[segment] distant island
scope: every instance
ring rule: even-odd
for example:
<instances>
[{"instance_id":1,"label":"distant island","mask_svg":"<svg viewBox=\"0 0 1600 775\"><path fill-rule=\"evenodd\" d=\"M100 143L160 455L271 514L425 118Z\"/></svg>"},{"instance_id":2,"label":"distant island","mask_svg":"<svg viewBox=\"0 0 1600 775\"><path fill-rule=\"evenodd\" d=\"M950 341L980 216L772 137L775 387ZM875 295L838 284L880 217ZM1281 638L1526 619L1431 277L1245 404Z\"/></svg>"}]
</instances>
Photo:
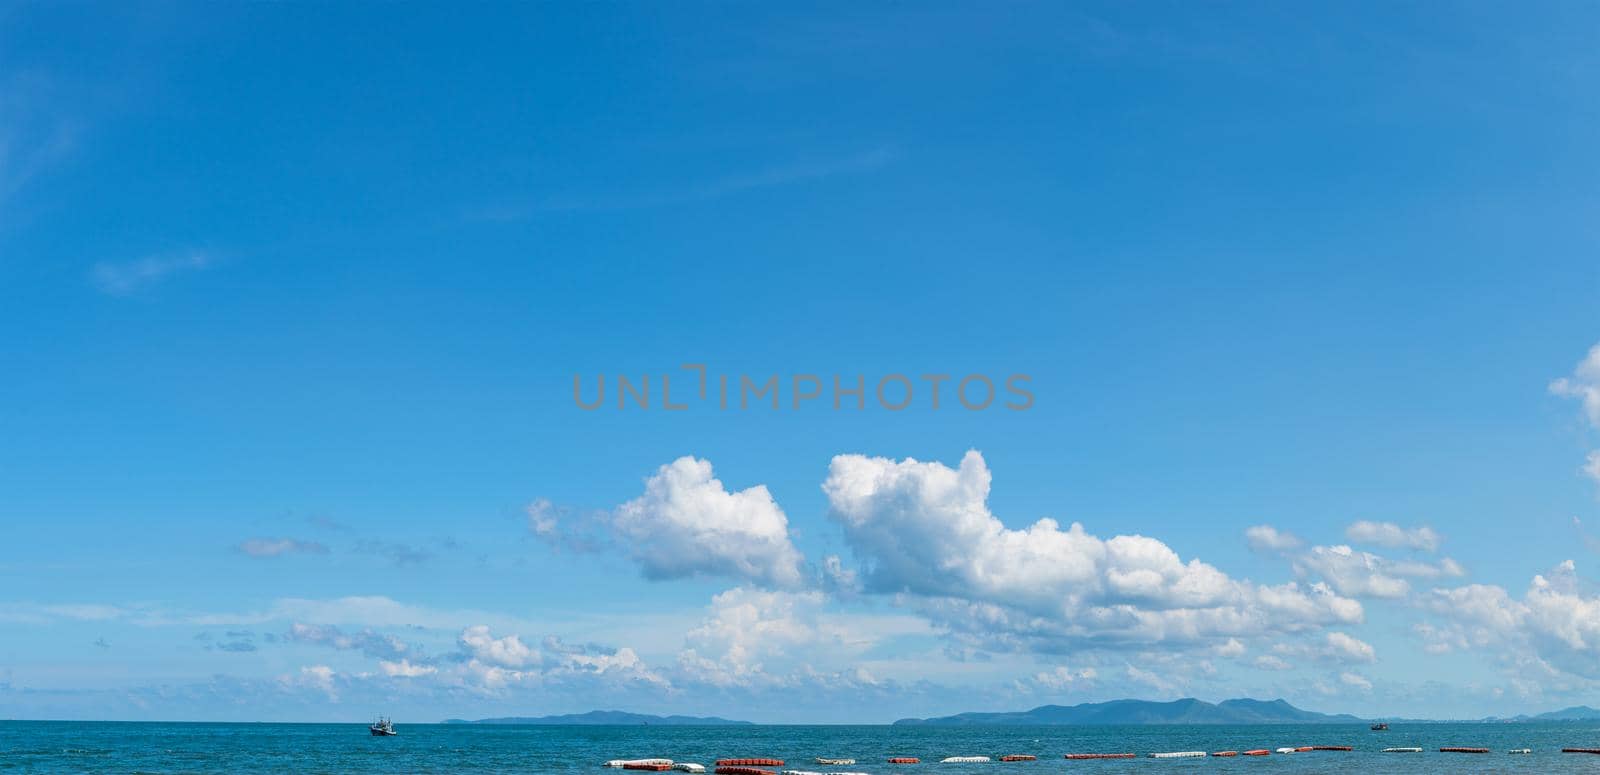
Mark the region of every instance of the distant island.
<instances>
[{"instance_id":1,"label":"distant island","mask_svg":"<svg viewBox=\"0 0 1600 775\"><path fill-rule=\"evenodd\" d=\"M909 718L894 721L894 725L908 726L1007 725L1015 726L1086 725L1336 724L1363 724L1376 720L1423 724L1442 723L1475 723L1470 719L1450 721L1396 718L1364 719L1348 714L1327 714L1300 709L1284 700L1231 699L1216 703L1187 698L1165 702L1127 699L1067 706L1045 705L1025 711L1003 712L971 712L925 719ZM674 715L664 716L611 710L572 714L531 717L502 717L473 720L445 719L444 724L574 726L727 726L750 725L754 722L721 718ZM1477 719L1477 723L1508 723L1600 721L1600 709L1587 706L1576 706L1539 714Z\"/></svg>"},{"instance_id":2,"label":"distant island","mask_svg":"<svg viewBox=\"0 0 1600 775\"><path fill-rule=\"evenodd\" d=\"M951 726L959 725L1125 725L1204 724L1364 723L1363 719L1347 714L1330 715L1299 709L1281 699L1266 701L1250 699L1232 699L1215 704L1191 698L1161 702L1128 699L1068 706L1044 705L1027 711L1009 712L973 712L927 719L900 719L895 725Z\"/></svg>"},{"instance_id":3,"label":"distant island","mask_svg":"<svg viewBox=\"0 0 1600 775\"><path fill-rule=\"evenodd\" d=\"M1484 719L1485 722L1513 722L1536 721L1595 721L1600 720L1600 710L1587 706L1575 706L1564 709L1533 715L1520 715L1508 718L1502 718L1492 717Z\"/></svg>"},{"instance_id":4,"label":"distant island","mask_svg":"<svg viewBox=\"0 0 1600 775\"><path fill-rule=\"evenodd\" d=\"M492 724L560 726L601 725L711 726L748 725L752 722L732 720L716 717L699 717L675 715L662 716L614 711L592 711L587 713L531 717L503 717L474 720L446 719L443 724Z\"/></svg>"}]
</instances>

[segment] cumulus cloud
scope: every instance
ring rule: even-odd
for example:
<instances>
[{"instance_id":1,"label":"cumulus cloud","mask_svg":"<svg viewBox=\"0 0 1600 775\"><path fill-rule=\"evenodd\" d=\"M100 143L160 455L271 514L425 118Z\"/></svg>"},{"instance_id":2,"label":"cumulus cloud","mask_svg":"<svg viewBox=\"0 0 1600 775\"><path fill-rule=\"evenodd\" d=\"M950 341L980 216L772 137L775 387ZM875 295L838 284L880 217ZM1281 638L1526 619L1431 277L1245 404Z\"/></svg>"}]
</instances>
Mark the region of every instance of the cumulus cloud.
<instances>
[{"instance_id":1,"label":"cumulus cloud","mask_svg":"<svg viewBox=\"0 0 1600 775\"><path fill-rule=\"evenodd\" d=\"M1404 598L1412 591L1408 579L1420 578L1431 579L1462 576L1466 572L1455 560L1444 558L1435 563L1407 560L1398 561L1343 545L1317 546L1293 559L1293 566L1298 575L1323 579L1342 595L1393 599Z\"/></svg>"},{"instance_id":2,"label":"cumulus cloud","mask_svg":"<svg viewBox=\"0 0 1600 775\"><path fill-rule=\"evenodd\" d=\"M1326 654L1334 658L1346 661L1359 662L1376 662L1376 652L1372 646L1346 633L1336 631L1327 633L1326 640Z\"/></svg>"},{"instance_id":3,"label":"cumulus cloud","mask_svg":"<svg viewBox=\"0 0 1600 775\"><path fill-rule=\"evenodd\" d=\"M1574 563L1570 559L1543 575L1536 575L1520 600L1499 586L1476 584L1433 590L1424 605L1446 622L1442 626L1431 625L1418 632L1441 652L1458 648L1474 648L1494 653L1510 665L1530 665L1557 675L1575 676L1592 681L1600 680L1600 597L1581 591Z\"/></svg>"},{"instance_id":4,"label":"cumulus cloud","mask_svg":"<svg viewBox=\"0 0 1600 775\"><path fill-rule=\"evenodd\" d=\"M92 268L90 278L95 286L104 293L115 296L127 296L156 285L171 275L202 270L213 265L213 257L207 253L199 251L190 251L184 253L160 256L152 256L128 262L99 262Z\"/></svg>"},{"instance_id":5,"label":"cumulus cloud","mask_svg":"<svg viewBox=\"0 0 1600 775\"><path fill-rule=\"evenodd\" d=\"M384 675L392 677L413 678L431 675L436 673L438 669L431 665L414 664L405 659L396 661L380 660L379 665Z\"/></svg>"},{"instance_id":6,"label":"cumulus cloud","mask_svg":"<svg viewBox=\"0 0 1600 775\"><path fill-rule=\"evenodd\" d=\"M731 493L714 475L711 462L686 456L660 467L645 483L644 494L594 518L640 567L647 578L660 580L700 576L728 577L774 588L797 588L807 585L802 554L791 543L787 517L763 485ZM537 536L553 542L558 540L557 510L546 501L535 501L528 509L529 529ZM577 543L574 548L598 549L594 544Z\"/></svg>"},{"instance_id":7,"label":"cumulus cloud","mask_svg":"<svg viewBox=\"0 0 1600 775\"><path fill-rule=\"evenodd\" d=\"M346 633L336 626L310 624L294 622L286 638L292 642L320 645L340 650L358 651L372 658L395 660L408 653L410 647L397 637L367 629L354 633Z\"/></svg>"},{"instance_id":8,"label":"cumulus cloud","mask_svg":"<svg viewBox=\"0 0 1600 775\"><path fill-rule=\"evenodd\" d=\"M556 638L546 638L539 649L529 646L516 634L496 637L488 626L476 625L464 629L458 639L459 653L452 668L442 672L440 677L469 689L493 693L513 687L566 686L610 686L636 684L662 689L670 688L668 680L650 668L633 649L625 647L613 649L595 645L571 646Z\"/></svg>"},{"instance_id":9,"label":"cumulus cloud","mask_svg":"<svg viewBox=\"0 0 1600 775\"><path fill-rule=\"evenodd\" d=\"M1579 400L1585 417L1591 426L1600 428L1600 344L1596 344L1589 351L1586 356L1575 368L1572 376L1556 379L1550 384L1549 389L1555 395Z\"/></svg>"},{"instance_id":10,"label":"cumulus cloud","mask_svg":"<svg viewBox=\"0 0 1600 775\"><path fill-rule=\"evenodd\" d=\"M1286 671L1292 669L1292 665L1285 660L1277 656L1271 655L1262 655L1257 657L1253 660L1252 664L1259 669L1273 671Z\"/></svg>"},{"instance_id":11,"label":"cumulus cloud","mask_svg":"<svg viewBox=\"0 0 1600 775\"><path fill-rule=\"evenodd\" d=\"M1351 672L1344 672L1340 674L1339 679L1342 684L1353 687L1362 691L1370 691L1373 686L1370 680L1357 673Z\"/></svg>"},{"instance_id":12,"label":"cumulus cloud","mask_svg":"<svg viewBox=\"0 0 1600 775\"><path fill-rule=\"evenodd\" d=\"M1042 519L1023 530L1008 529L986 507L992 477L980 453L972 450L955 470L938 463L844 455L835 457L823 487L832 511L863 567L859 577L866 592L913 595L917 608L956 635L986 641L992 648L1055 651L1090 643L1197 643L1361 621L1361 605L1320 584L1267 586L1235 580L1199 559L1183 560L1160 540L1137 535L1100 539L1076 522L1065 528L1052 519Z\"/></svg>"},{"instance_id":13,"label":"cumulus cloud","mask_svg":"<svg viewBox=\"0 0 1600 775\"><path fill-rule=\"evenodd\" d=\"M1060 692L1083 687L1094 682L1097 677L1097 671L1092 668L1073 669L1066 666L1058 666L1051 670L1036 673L1031 679L1031 684L1040 689L1051 692Z\"/></svg>"},{"instance_id":14,"label":"cumulus cloud","mask_svg":"<svg viewBox=\"0 0 1600 775\"><path fill-rule=\"evenodd\" d=\"M276 538L256 537L240 542L235 548L248 556L266 558L283 556L293 554L328 554L328 548L321 543L290 538Z\"/></svg>"},{"instance_id":15,"label":"cumulus cloud","mask_svg":"<svg viewBox=\"0 0 1600 775\"><path fill-rule=\"evenodd\" d=\"M1277 553L1297 549L1303 545L1303 541L1295 535L1279 530L1270 525L1263 524L1247 528L1245 533L1249 547L1254 551L1266 553Z\"/></svg>"},{"instance_id":16,"label":"cumulus cloud","mask_svg":"<svg viewBox=\"0 0 1600 775\"><path fill-rule=\"evenodd\" d=\"M1346 538L1353 543L1378 546L1386 548L1406 548L1428 552L1436 552L1442 538L1430 527L1426 526L1410 529L1403 528L1394 523L1388 522L1356 521L1346 529Z\"/></svg>"}]
</instances>

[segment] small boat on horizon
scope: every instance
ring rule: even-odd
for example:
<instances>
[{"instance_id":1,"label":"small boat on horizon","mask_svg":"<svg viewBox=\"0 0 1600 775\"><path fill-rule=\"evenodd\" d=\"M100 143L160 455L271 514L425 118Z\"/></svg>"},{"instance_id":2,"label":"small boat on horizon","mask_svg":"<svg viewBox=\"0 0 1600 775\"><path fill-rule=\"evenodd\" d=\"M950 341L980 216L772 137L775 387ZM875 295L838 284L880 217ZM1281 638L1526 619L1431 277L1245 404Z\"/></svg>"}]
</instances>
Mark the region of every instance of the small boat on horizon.
<instances>
[{"instance_id":1,"label":"small boat on horizon","mask_svg":"<svg viewBox=\"0 0 1600 775\"><path fill-rule=\"evenodd\" d=\"M1388 723L1384 722L1377 722L1370 726L1370 731L1387 731L1389 727Z\"/></svg>"},{"instance_id":2,"label":"small boat on horizon","mask_svg":"<svg viewBox=\"0 0 1600 775\"><path fill-rule=\"evenodd\" d=\"M378 720L369 725L369 731L372 736L396 736L397 732L395 731L391 720L387 717L380 716Z\"/></svg>"}]
</instances>

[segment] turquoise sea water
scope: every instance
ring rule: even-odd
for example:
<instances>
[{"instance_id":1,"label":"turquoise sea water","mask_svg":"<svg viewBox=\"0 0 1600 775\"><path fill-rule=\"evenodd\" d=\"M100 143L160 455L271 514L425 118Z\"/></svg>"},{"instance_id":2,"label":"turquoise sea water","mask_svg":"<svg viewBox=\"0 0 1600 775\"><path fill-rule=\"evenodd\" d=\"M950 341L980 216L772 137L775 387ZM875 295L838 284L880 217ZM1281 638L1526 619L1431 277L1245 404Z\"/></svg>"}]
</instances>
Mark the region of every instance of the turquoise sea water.
<instances>
[{"instance_id":1,"label":"turquoise sea water","mask_svg":"<svg viewBox=\"0 0 1600 775\"><path fill-rule=\"evenodd\" d=\"M853 757L859 764L842 769L872 773L963 775L978 773L1138 772L1411 773L1454 772L1556 773L1600 772L1600 756L1559 753L1561 747L1600 747L1600 724L1397 724L1388 732L1372 732L1362 725L1162 726L1122 727L892 727L888 726L586 727L397 724L398 737L372 738L363 724L0 722L0 772L76 773L606 773L600 763L613 758L663 757L711 765L716 758L769 756L787 760L785 768L822 770L811 762L817 756ZM1354 752L1317 752L1236 759L1067 761L1061 755L1072 752L1137 752L1270 748L1301 745L1351 745ZM1009 753L1035 753L1039 762L941 765L936 760L957 755L999 756ZM1485 755L1438 753L1439 746L1489 747L1495 752ZM922 765L885 765L888 756L919 756ZM1381 747L1424 747L1422 754L1381 754ZM1532 747L1533 755L1507 755L1505 750Z\"/></svg>"}]
</instances>

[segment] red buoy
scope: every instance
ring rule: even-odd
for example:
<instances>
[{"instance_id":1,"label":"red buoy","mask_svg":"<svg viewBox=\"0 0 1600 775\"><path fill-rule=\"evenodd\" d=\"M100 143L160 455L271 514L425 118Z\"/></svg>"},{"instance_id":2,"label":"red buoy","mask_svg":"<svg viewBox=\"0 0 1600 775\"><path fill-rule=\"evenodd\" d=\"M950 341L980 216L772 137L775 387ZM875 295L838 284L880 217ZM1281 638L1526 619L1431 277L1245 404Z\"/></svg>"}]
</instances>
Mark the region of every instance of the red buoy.
<instances>
[{"instance_id":1,"label":"red buoy","mask_svg":"<svg viewBox=\"0 0 1600 775\"><path fill-rule=\"evenodd\" d=\"M1011 762L1034 761L1038 758L1034 755L1020 754L1012 754L999 757L1001 762Z\"/></svg>"},{"instance_id":2,"label":"red buoy","mask_svg":"<svg viewBox=\"0 0 1600 775\"><path fill-rule=\"evenodd\" d=\"M1440 747L1439 752L1467 753L1482 754L1490 753L1490 749L1486 748L1468 747Z\"/></svg>"},{"instance_id":3,"label":"red buoy","mask_svg":"<svg viewBox=\"0 0 1600 775\"><path fill-rule=\"evenodd\" d=\"M1220 751L1209 754L1213 757L1234 757L1238 756L1238 751Z\"/></svg>"},{"instance_id":4,"label":"red buoy","mask_svg":"<svg viewBox=\"0 0 1600 775\"><path fill-rule=\"evenodd\" d=\"M1271 751L1267 749L1254 749L1243 752L1245 756L1263 756L1270 755Z\"/></svg>"},{"instance_id":5,"label":"red buoy","mask_svg":"<svg viewBox=\"0 0 1600 775\"><path fill-rule=\"evenodd\" d=\"M915 757L892 757L887 759L887 763L894 764L916 764L920 763L920 759Z\"/></svg>"}]
</instances>

